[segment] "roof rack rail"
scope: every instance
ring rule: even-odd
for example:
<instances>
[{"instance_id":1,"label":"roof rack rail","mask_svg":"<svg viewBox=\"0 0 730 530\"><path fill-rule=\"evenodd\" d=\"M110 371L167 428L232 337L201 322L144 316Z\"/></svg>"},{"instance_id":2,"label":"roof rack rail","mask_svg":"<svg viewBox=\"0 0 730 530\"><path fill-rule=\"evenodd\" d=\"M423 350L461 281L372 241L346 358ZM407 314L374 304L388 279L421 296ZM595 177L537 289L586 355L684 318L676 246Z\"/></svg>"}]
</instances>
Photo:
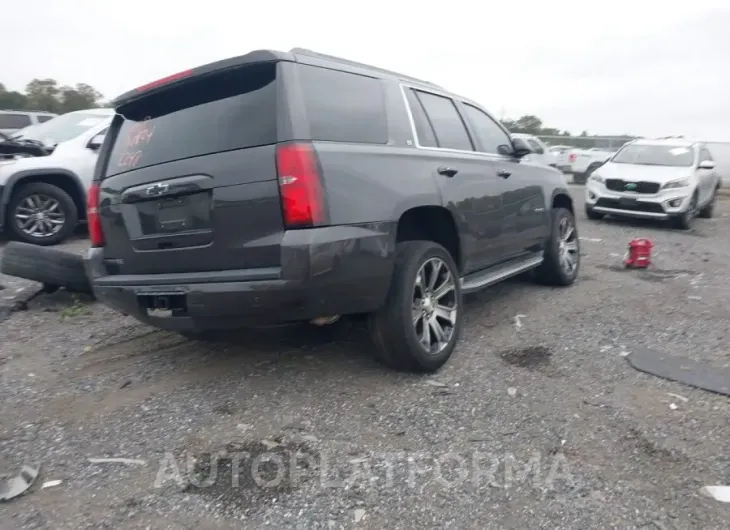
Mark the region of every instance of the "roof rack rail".
<instances>
[{"instance_id":1,"label":"roof rack rail","mask_svg":"<svg viewBox=\"0 0 730 530\"><path fill-rule=\"evenodd\" d=\"M442 87L434 83L416 78L411 76L407 76L393 71L346 59L339 57L317 52L303 48L295 47L290 50L290 53L308 56L345 64L356 67L364 68L391 75L401 79L418 83L423 85L432 87L437 89L444 90Z\"/></svg>"},{"instance_id":2,"label":"roof rack rail","mask_svg":"<svg viewBox=\"0 0 730 530\"><path fill-rule=\"evenodd\" d=\"M14 109L8 109L2 108L4 109L0 109L0 112L8 112L27 113L31 113L52 114L57 114L49 111L39 110L30 110L26 109L22 110Z\"/></svg>"}]
</instances>

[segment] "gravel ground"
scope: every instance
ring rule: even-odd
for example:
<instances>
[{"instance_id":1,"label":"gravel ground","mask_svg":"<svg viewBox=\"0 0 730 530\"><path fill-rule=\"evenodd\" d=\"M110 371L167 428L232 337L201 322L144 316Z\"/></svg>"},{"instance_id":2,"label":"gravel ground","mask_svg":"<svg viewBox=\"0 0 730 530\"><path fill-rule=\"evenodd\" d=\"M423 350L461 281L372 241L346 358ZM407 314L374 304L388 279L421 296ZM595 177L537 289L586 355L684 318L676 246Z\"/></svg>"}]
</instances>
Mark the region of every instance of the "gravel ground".
<instances>
[{"instance_id":1,"label":"gravel ground","mask_svg":"<svg viewBox=\"0 0 730 530\"><path fill-rule=\"evenodd\" d=\"M730 507L698 493L703 485L730 484L730 399L637 372L626 363L625 354L641 346L726 366L730 364L727 270L730 266L730 202L722 201L715 219L698 221L694 230L682 234L651 223L590 222L580 213L583 261L579 281L568 289L552 289L515 279L467 299L468 318L457 353L438 375L423 377L393 373L372 361L365 332L357 327L322 330L283 329L242 333L214 345L193 342L147 327L93 303L61 293L40 296L0 325L0 395L3 405L0 426L0 472L13 472L23 461L43 463L38 482L28 494L0 505L0 528L116 528L570 528L727 529ZM655 264L650 271L623 271L620 263L629 239L649 236L655 244ZM7 297L33 285L0 276ZM143 463L90 463L95 457L126 457ZM39 489L48 480L62 480L59 486ZM81 250L83 240L69 244Z\"/></svg>"}]
</instances>

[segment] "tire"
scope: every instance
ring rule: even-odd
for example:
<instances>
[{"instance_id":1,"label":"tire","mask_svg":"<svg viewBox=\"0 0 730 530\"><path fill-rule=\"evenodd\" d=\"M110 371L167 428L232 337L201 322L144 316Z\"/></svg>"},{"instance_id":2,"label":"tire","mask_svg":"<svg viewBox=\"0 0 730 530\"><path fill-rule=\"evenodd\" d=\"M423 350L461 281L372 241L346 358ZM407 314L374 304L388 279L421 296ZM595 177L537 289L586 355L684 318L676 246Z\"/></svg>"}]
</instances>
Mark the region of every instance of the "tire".
<instances>
[{"instance_id":1,"label":"tire","mask_svg":"<svg viewBox=\"0 0 730 530\"><path fill-rule=\"evenodd\" d=\"M445 248L435 242L427 241L407 241L398 243L396 250L396 260L390 287L384 307L369 317L369 328L376 347L378 359L386 365L400 371L427 373L433 373L439 370L451 356L458 340L463 323L463 309L459 274L454 260ZM423 270L427 281L437 262L440 266L439 280L444 280L443 272L447 270L453 282L452 288L441 300L443 305L454 308L455 312L450 315L453 319L453 326L444 325L447 321L432 313L434 319L442 330L450 330L450 334L442 345L434 344L436 351L428 351L419 341L419 328L423 334L425 320L423 312L414 325L413 313L414 297L418 294L423 294L416 282L419 272ZM422 306L424 312L434 307ZM429 347L432 338L429 324ZM441 285L437 280L436 284L437 289ZM426 298L421 295L421 300L425 302Z\"/></svg>"},{"instance_id":2,"label":"tire","mask_svg":"<svg viewBox=\"0 0 730 530\"><path fill-rule=\"evenodd\" d=\"M33 182L21 186L12 196L8 205L6 227L14 239L24 242L44 246L56 245L69 237L72 233L78 221L78 210L73 200L65 191L58 187L44 182ZM59 212L63 217L63 223L58 230L49 235L35 236L24 231L19 225L19 221L16 216L24 213L18 209L26 205L25 200L37 196L55 201L57 205L55 212Z\"/></svg>"},{"instance_id":3,"label":"tire","mask_svg":"<svg viewBox=\"0 0 730 530\"><path fill-rule=\"evenodd\" d=\"M695 193L692 198L691 204L686 212L672 219L672 225L676 228L683 230L688 230L692 227L694 220L697 216L698 213L697 208L698 195Z\"/></svg>"},{"instance_id":4,"label":"tire","mask_svg":"<svg viewBox=\"0 0 730 530\"><path fill-rule=\"evenodd\" d=\"M72 291L91 293L91 288L85 270L82 257L76 254L55 249L19 242L11 242L6 245L0 258L0 273L23 278L52 286L63 287Z\"/></svg>"},{"instance_id":5,"label":"tire","mask_svg":"<svg viewBox=\"0 0 730 530\"><path fill-rule=\"evenodd\" d=\"M605 214L598 212L596 212L591 208L587 206L586 205L585 210L586 216L591 220L600 220L604 218Z\"/></svg>"},{"instance_id":6,"label":"tire","mask_svg":"<svg viewBox=\"0 0 730 530\"><path fill-rule=\"evenodd\" d=\"M580 242L574 216L570 211L564 208L555 208L552 210L551 229L549 238L545 251L543 263L535 271L535 277L538 282L546 285L563 286L571 285L576 279L580 264ZM566 254L572 257L573 268L569 270L563 265ZM563 231L564 226L572 227L572 231L565 238Z\"/></svg>"},{"instance_id":7,"label":"tire","mask_svg":"<svg viewBox=\"0 0 730 530\"><path fill-rule=\"evenodd\" d=\"M714 210L717 199L718 189L716 188L708 204L699 211L698 217L707 219L712 218L714 214Z\"/></svg>"}]
</instances>

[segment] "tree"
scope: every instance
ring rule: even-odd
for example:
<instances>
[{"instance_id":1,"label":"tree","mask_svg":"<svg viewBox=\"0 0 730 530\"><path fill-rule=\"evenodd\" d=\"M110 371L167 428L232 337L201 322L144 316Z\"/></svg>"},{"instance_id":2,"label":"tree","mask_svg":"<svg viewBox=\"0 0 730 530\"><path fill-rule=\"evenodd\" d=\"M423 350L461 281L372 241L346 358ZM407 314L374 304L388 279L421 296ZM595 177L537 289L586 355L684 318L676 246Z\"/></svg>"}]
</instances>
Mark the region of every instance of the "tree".
<instances>
[{"instance_id":1,"label":"tree","mask_svg":"<svg viewBox=\"0 0 730 530\"><path fill-rule=\"evenodd\" d=\"M47 78L45 79L33 79L26 87L25 94L15 91L8 91L4 85L0 82L0 109L47 111L60 114L73 111L97 107L104 96L91 86L84 83L79 83L74 86L59 86L57 80Z\"/></svg>"},{"instance_id":2,"label":"tree","mask_svg":"<svg viewBox=\"0 0 730 530\"><path fill-rule=\"evenodd\" d=\"M516 120L516 129L520 132L528 134L541 134L543 124L541 120L537 116L531 115L525 115Z\"/></svg>"},{"instance_id":3,"label":"tree","mask_svg":"<svg viewBox=\"0 0 730 530\"><path fill-rule=\"evenodd\" d=\"M60 90L60 101L62 112L70 112L76 110L81 110L96 107L98 102L103 98L102 94L89 85L80 83L74 88L64 85Z\"/></svg>"},{"instance_id":4,"label":"tree","mask_svg":"<svg viewBox=\"0 0 730 530\"><path fill-rule=\"evenodd\" d=\"M25 95L16 91L8 91L4 85L0 82L0 109L19 110L24 110L27 105L27 99Z\"/></svg>"},{"instance_id":5,"label":"tree","mask_svg":"<svg viewBox=\"0 0 730 530\"><path fill-rule=\"evenodd\" d=\"M30 110L43 110L55 113L59 113L61 109L61 105L59 99L60 91L56 81L52 79L34 79L27 84L25 92L27 99L27 104Z\"/></svg>"}]
</instances>

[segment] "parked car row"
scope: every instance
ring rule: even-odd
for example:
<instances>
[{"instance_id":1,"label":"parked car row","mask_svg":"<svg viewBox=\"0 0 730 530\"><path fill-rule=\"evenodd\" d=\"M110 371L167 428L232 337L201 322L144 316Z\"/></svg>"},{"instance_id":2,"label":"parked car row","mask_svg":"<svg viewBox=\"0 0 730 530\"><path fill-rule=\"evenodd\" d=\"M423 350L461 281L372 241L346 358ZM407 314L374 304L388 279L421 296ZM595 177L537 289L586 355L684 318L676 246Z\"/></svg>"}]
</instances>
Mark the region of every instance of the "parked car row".
<instances>
[{"instance_id":1,"label":"parked car row","mask_svg":"<svg viewBox=\"0 0 730 530\"><path fill-rule=\"evenodd\" d=\"M257 51L176 74L128 92L114 101L113 108L70 113L16 133L11 140L44 147L41 156L9 159L0 164L0 217L15 238L48 246L65 239L79 220L87 220L91 246L85 258L86 276L97 299L115 309L156 327L200 338L220 329L299 321L330 325L345 315L366 318L381 361L398 369L433 372L451 356L464 321L462 296L527 271L544 284L563 286L573 284L579 271L580 249L573 201L558 166L559 156L534 135L512 134L481 105L431 83L386 70L301 49L288 52ZM718 179L703 145L674 140L663 143L632 142L614 154L595 151L576 155L589 177L584 208L592 220L607 214L672 219L686 229L697 214L711 216Z\"/></svg>"}]
</instances>

